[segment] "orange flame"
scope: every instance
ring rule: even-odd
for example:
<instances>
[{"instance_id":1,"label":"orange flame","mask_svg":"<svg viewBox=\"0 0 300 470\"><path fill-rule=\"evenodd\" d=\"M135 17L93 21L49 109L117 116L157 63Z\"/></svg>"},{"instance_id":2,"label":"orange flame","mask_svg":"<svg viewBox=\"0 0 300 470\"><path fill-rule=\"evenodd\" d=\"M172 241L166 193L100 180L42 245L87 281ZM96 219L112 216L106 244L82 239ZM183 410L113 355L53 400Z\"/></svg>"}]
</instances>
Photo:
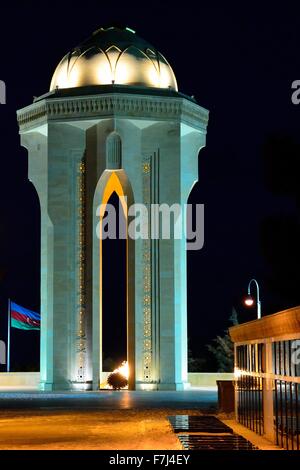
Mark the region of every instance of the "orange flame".
<instances>
[{"instance_id":1,"label":"orange flame","mask_svg":"<svg viewBox=\"0 0 300 470\"><path fill-rule=\"evenodd\" d=\"M129 368L128 363L127 361L123 361L121 365L116 369L112 372L114 373L118 372L119 373L125 377L128 381L129 373Z\"/></svg>"}]
</instances>

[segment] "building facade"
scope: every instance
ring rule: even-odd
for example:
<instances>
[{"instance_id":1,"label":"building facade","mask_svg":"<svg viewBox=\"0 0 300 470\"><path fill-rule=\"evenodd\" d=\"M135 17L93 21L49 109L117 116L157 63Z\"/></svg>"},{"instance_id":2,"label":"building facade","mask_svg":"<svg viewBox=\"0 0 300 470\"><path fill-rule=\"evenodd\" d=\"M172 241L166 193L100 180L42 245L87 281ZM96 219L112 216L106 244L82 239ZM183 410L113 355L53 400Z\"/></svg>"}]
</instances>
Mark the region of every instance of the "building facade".
<instances>
[{"instance_id":1,"label":"building facade","mask_svg":"<svg viewBox=\"0 0 300 470\"><path fill-rule=\"evenodd\" d=\"M132 204L186 204L192 187L198 177L198 153L205 144L208 112L197 104L194 99L178 92L174 73L165 58L151 45L137 36L131 29L111 28L97 30L90 38L68 53L59 64L53 76L49 93L35 99L34 103L17 112L22 145L28 150L29 178L35 187L39 198L41 213L41 389L46 390L77 388L100 388L102 369L102 283L105 273L102 267L102 243L96 232L104 219L99 205L107 203L114 191L123 202L125 218L129 224L128 210ZM127 237L127 358L129 365L129 389L183 390L187 383L186 239L131 239ZM185 216L181 223L186 226Z\"/></svg>"}]
</instances>

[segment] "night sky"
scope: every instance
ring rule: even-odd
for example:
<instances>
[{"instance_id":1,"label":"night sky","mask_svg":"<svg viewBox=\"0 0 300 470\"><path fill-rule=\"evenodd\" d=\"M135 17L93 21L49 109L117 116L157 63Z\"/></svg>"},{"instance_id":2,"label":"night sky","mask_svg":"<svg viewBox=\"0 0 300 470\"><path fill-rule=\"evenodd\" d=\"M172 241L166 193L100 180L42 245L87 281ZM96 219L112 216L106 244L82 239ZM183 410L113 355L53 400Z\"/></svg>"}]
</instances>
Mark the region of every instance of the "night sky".
<instances>
[{"instance_id":1,"label":"night sky","mask_svg":"<svg viewBox=\"0 0 300 470\"><path fill-rule=\"evenodd\" d=\"M176 75L180 91L194 96L200 105L210 110L207 145L199 154L199 180L190 197L190 202L205 203L205 246L201 251L188 253L188 312L190 345L194 356L208 356L206 345L226 328L233 305L238 312L240 323L255 318L255 309L245 310L242 305L248 282L253 276L260 282L263 316L300 304L299 273L299 195L300 107L291 102L291 83L300 78L300 8L287 6L251 8L207 7L205 2L182 2L179 9L172 3L140 2L131 7L127 2L83 2L81 8L74 3L53 1L49 3L41 2L34 6L28 1L25 6L1 5L0 42L1 46L0 79L5 81L7 88L7 104L0 107L0 339L6 340L7 297L28 308L39 311L39 225L40 221L39 206L35 190L27 178L27 152L20 147L16 117L16 110L32 103L32 98L48 91L54 69L65 53L101 26L119 25L128 26L159 49L171 64ZM13 330L12 335L12 370L32 369L38 367L39 333Z\"/></svg>"}]
</instances>

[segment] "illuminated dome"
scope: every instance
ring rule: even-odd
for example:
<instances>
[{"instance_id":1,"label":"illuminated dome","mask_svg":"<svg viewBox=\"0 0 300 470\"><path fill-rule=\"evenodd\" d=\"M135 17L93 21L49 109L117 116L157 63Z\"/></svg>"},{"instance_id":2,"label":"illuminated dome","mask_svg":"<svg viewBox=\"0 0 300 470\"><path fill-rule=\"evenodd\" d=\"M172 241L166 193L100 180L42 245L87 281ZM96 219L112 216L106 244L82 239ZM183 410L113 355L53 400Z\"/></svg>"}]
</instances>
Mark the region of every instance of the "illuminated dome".
<instances>
[{"instance_id":1,"label":"illuminated dome","mask_svg":"<svg viewBox=\"0 0 300 470\"><path fill-rule=\"evenodd\" d=\"M94 85L108 85L115 84L119 85L153 87L166 89L170 88L177 91L177 85L175 76L171 67L165 58L150 44L136 35L134 31L128 28L122 29L114 27L101 28L93 33L91 37L65 55L57 67L53 76L50 87L50 91L63 88L70 88Z\"/></svg>"}]
</instances>

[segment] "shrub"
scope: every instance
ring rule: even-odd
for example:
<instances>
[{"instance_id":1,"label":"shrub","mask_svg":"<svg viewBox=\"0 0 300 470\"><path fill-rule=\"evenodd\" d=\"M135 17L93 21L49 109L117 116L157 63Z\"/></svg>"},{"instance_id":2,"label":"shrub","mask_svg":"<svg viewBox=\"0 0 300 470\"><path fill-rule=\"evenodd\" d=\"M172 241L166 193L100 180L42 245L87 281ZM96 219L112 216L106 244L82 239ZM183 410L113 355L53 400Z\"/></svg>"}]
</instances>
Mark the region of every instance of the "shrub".
<instances>
[{"instance_id":1,"label":"shrub","mask_svg":"<svg viewBox=\"0 0 300 470\"><path fill-rule=\"evenodd\" d=\"M126 387L128 384L128 380L119 372L114 372L108 375L107 381L108 385L109 385L115 390L119 390Z\"/></svg>"}]
</instances>

